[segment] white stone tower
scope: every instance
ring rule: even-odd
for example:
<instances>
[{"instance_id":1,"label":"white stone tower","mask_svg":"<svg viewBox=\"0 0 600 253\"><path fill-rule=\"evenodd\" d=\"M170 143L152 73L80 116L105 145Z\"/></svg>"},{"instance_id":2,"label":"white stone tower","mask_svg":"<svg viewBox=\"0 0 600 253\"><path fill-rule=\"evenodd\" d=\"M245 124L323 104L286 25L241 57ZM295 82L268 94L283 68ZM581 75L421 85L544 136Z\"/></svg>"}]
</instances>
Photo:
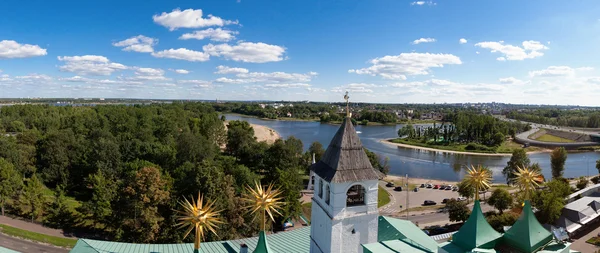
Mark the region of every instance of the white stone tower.
<instances>
[{"instance_id":1,"label":"white stone tower","mask_svg":"<svg viewBox=\"0 0 600 253\"><path fill-rule=\"evenodd\" d=\"M362 244L377 242L378 234L378 210L377 206L378 192L378 174L372 167L352 124L349 113L335 135L320 161L312 165L311 169L314 173L314 194L311 215L311 253L362 253Z\"/></svg>"}]
</instances>

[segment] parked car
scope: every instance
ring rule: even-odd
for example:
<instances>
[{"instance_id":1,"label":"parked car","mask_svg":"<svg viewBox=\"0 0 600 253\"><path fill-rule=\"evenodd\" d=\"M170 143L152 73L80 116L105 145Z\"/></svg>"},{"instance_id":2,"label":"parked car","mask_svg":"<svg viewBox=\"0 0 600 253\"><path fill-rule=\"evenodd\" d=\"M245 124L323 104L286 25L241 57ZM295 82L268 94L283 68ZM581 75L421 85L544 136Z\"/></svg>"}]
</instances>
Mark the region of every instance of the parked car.
<instances>
[{"instance_id":1,"label":"parked car","mask_svg":"<svg viewBox=\"0 0 600 253\"><path fill-rule=\"evenodd\" d=\"M416 187L413 189L414 192L418 192L419 190L420 189Z\"/></svg>"},{"instance_id":2,"label":"parked car","mask_svg":"<svg viewBox=\"0 0 600 253\"><path fill-rule=\"evenodd\" d=\"M453 186L455 187L452 187L452 191L458 191L458 187L457 186Z\"/></svg>"},{"instance_id":3,"label":"parked car","mask_svg":"<svg viewBox=\"0 0 600 253\"><path fill-rule=\"evenodd\" d=\"M446 198L444 199L443 199L441 203L444 204L445 204L451 199Z\"/></svg>"},{"instance_id":4,"label":"parked car","mask_svg":"<svg viewBox=\"0 0 600 253\"><path fill-rule=\"evenodd\" d=\"M433 185L431 184L427 184L427 188L433 188Z\"/></svg>"},{"instance_id":5,"label":"parked car","mask_svg":"<svg viewBox=\"0 0 600 253\"><path fill-rule=\"evenodd\" d=\"M425 200L423 204L425 206L434 205L438 204L436 202L429 200Z\"/></svg>"},{"instance_id":6,"label":"parked car","mask_svg":"<svg viewBox=\"0 0 600 253\"><path fill-rule=\"evenodd\" d=\"M401 186L398 186L394 188L394 191L402 191L403 190Z\"/></svg>"},{"instance_id":7,"label":"parked car","mask_svg":"<svg viewBox=\"0 0 600 253\"><path fill-rule=\"evenodd\" d=\"M452 190L452 187L450 186L446 186L445 190Z\"/></svg>"},{"instance_id":8,"label":"parked car","mask_svg":"<svg viewBox=\"0 0 600 253\"><path fill-rule=\"evenodd\" d=\"M396 185L392 182L388 182L386 185L386 187L393 187Z\"/></svg>"},{"instance_id":9,"label":"parked car","mask_svg":"<svg viewBox=\"0 0 600 253\"><path fill-rule=\"evenodd\" d=\"M420 187L421 188L425 188L427 186L425 184L421 184Z\"/></svg>"},{"instance_id":10,"label":"parked car","mask_svg":"<svg viewBox=\"0 0 600 253\"><path fill-rule=\"evenodd\" d=\"M468 200L464 197L460 197L456 199L459 201L464 201Z\"/></svg>"},{"instance_id":11,"label":"parked car","mask_svg":"<svg viewBox=\"0 0 600 253\"><path fill-rule=\"evenodd\" d=\"M438 185L436 185L432 188L435 189L439 189L440 186Z\"/></svg>"}]
</instances>

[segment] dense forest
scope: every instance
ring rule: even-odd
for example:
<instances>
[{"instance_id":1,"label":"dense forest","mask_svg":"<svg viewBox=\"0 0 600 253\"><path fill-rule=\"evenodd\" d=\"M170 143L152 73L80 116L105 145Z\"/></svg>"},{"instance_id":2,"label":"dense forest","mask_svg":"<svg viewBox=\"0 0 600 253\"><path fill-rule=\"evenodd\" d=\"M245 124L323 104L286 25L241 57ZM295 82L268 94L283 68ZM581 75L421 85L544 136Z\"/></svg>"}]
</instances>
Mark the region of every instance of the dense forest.
<instances>
[{"instance_id":1,"label":"dense forest","mask_svg":"<svg viewBox=\"0 0 600 253\"><path fill-rule=\"evenodd\" d=\"M295 217L301 213L300 190L314 152L318 160L325 150L320 143L313 143L307 152L303 152L303 142L293 137L270 144L256 141L253 128L246 121L230 121L226 130L223 117L209 104L197 103L175 103L158 105L104 105L85 107L34 105L5 106L0 108L0 202L3 213L18 216L92 237L121 241L152 243L181 242L184 231L176 230L174 209L179 209L178 201L201 193L214 201L227 223L219 227L218 236L207 234L207 240L218 240L254 236L259 226L245 210L240 199L246 185L252 185L256 179L264 184L273 183L282 190L285 201L282 216L277 217L277 224L288 218ZM386 167L375 154L368 152L373 165L383 171Z\"/></svg>"},{"instance_id":2,"label":"dense forest","mask_svg":"<svg viewBox=\"0 0 600 253\"><path fill-rule=\"evenodd\" d=\"M512 122L502 121L490 115L484 115L467 112L457 112L455 113L450 113L444 117L449 121L441 124L433 124L433 126L415 126L411 124L406 125L397 132L400 137L405 137L409 140L413 140L426 143L451 145L455 143L464 144L469 143L466 149L489 151L493 151L492 149L502 144L506 136L513 136L517 133L531 129L529 125L516 122Z\"/></svg>"},{"instance_id":3,"label":"dense forest","mask_svg":"<svg viewBox=\"0 0 600 253\"><path fill-rule=\"evenodd\" d=\"M600 113L596 110L570 110L548 109L537 109L524 112L512 111L505 115L509 118L518 120L543 124L574 127L593 128L600 128Z\"/></svg>"}]
</instances>

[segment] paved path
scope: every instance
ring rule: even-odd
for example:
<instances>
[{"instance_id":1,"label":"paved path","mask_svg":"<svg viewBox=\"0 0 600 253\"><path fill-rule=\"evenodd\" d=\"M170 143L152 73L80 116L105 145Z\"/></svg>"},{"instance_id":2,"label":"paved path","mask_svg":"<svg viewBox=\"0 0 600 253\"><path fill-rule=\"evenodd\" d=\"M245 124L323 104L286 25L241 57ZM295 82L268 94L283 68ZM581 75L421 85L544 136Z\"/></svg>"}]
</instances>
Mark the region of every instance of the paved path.
<instances>
[{"instance_id":1,"label":"paved path","mask_svg":"<svg viewBox=\"0 0 600 253\"><path fill-rule=\"evenodd\" d=\"M4 216L0 216L0 224L2 224L21 229L34 232L62 238L72 238L74 237L65 236L61 229L56 229L45 227L39 224L33 223L27 221L15 219L8 217Z\"/></svg>"},{"instance_id":2,"label":"paved path","mask_svg":"<svg viewBox=\"0 0 600 253\"><path fill-rule=\"evenodd\" d=\"M24 253L68 253L69 250L46 245L33 242L5 235L0 233L0 246L9 249Z\"/></svg>"},{"instance_id":3,"label":"paved path","mask_svg":"<svg viewBox=\"0 0 600 253\"><path fill-rule=\"evenodd\" d=\"M576 250L585 253L589 252L591 253L595 252L600 249L600 247L587 243L585 242L592 237L597 236L600 231L600 226L592 230L588 233L584 235L580 236L576 236L576 238L571 238L575 240L574 241L571 246L571 250ZM597 226L599 225L597 224L591 224Z\"/></svg>"}]
</instances>

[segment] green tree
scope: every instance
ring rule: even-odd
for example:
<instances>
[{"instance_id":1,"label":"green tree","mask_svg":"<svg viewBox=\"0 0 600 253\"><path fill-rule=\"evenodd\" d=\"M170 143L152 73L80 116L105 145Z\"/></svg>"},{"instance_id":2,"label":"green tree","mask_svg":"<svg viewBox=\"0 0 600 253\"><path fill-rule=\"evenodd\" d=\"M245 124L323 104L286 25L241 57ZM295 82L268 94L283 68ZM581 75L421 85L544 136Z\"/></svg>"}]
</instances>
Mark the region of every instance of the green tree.
<instances>
[{"instance_id":1,"label":"green tree","mask_svg":"<svg viewBox=\"0 0 600 253\"><path fill-rule=\"evenodd\" d=\"M504 138L505 138L503 134L499 132L496 132L493 136L492 142L492 146L499 146L504 142Z\"/></svg>"},{"instance_id":2,"label":"green tree","mask_svg":"<svg viewBox=\"0 0 600 253\"><path fill-rule=\"evenodd\" d=\"M597 160L596 162L596 166L595 166L599 173L600 175L600 160Z\"/></svg>"},{"instance_id":3,"label":"green tree","mask_svg":"<svg viewBox=\"0 0 600 253\"><path fill-rule=\"evenodd\" d=\"M468 207L467 206L466 202L453 199L451 199L446 203L446 207L448 211L449 216L449 220L452 222L456 222L458 221L463 222L467 220L470 215L470 211Z\"/></svg>"},{"instance_id":4,"label":"green tree","mask_svg":"<svg viewBox=\"0 0 600 253\"><path fill-rule=\"evenodd\" d=\"M501 233L505 232L504 230L504 226L511 226L517 221L518 217L519 216L511 212L506 212L508 213L503 213L490 215L486 217L486 219L492 228Z\"/></svg>"},{"instance_id":5,"label":"green tree","mask_svg":"<svg viewBox=\"0 0 600 253\"><path fill-rule=\"evenodd\" d=\"M511 159L507 162L507 166L504 168L502 172L506 179L508 184L513 184L515 176L514 173L517 172L517 167L529 167L530 163L530 160L527 155L525 150L523 149L515 149L512 154Z\"/></svg>"},{"instance_id":6,"label":"green tree","mask_svg":"<svg viewBox=\"0 0 600 253\"><path fill-rule=\"evenodd\" d=\"M569 184L564 180L554 179L546 184L546 189L542 191L538 191L533 195L532 200L532 204L539 210L536 214L539 221L543 224L547 223L550 224L554 223L559 217L565 204L565 199L571 192Z\"/></svg>"},{"instance_id":7,"label":"green tree","mask_svg":"<svg viewBox=\"0 0 600 253\"><path fill-rule=\"evenodd\" d=\"M2 216L4 216L5 212L5 206L8 201L14 197L15 197L17 192L22 188L23 180L19 172L14 168L13 164L7 161L3 158L0 158L0 204Z\"/></svg>"},{"instance_id":8,"label":"green tree","mask_svg":"<svg viewBox=\"0 0 600 253\"><path fill-rule=\"evenodd\" d=\"M407 136L410 139L414 138L416 133L414 126L411 124L407 124L398 130L398 136L401 137Z\"/></svg>"},{"instance_id":9,"label":"green tree","mask_svg":"<svg viewBox=\"0 0 600 253\"><path fill-rule=\"evenodd\" d=\"M62 187L57 187L53 201L48 208L47 220L52 227L60 228L61 227L67 227L72 226L73 214L68 204L68 200Z\"/></svg>"},{"instance_id":10,"label":"green tree","mask_svg":"<svg viewBox=\"0 0 600 253\"><path fill-rule=\"evenodd\" d=\"M507 190L500 188L496 189L495 189L490 197L487 201L488 204L493 206L497 209L499 210L500 214L502 214L503 210L507 209L511 206L513 202L513 198Z\"/></svg>"},{"instance_id":11,"label":"green tree","mask_svg":"<svg viewBox=\"0 0 600 253\"><path fill-rule=\"evenodd\" d=\"M163 179L159 169L154 167L144 167L125 180L121 193L121 201L118 205L122 205L121 213L116 216L119 221L120 227L117 232L117 239L136 242L149 243L155 241L160 232L161 224L164 219L160 214L159 209L170 197L170 192L168 180Z\"/></svg>"},{"instance_id":12,"label":"green tree","mask_svg":"<svg viewBox=\"0 0 600 253\"><path fill-rule=\"evenodd\" d=\"M312 154L315 154L315 161L319 161L325 152L325 150L320 142L316 141L312 143L308 149L307 152L309 155L312 163Z\"/></svg>"},{"instance_id":13,"label":"green tree","mask_svg":"<svg viewBox=\"0 0 600 253\"><path fill-rule=\"evenodd\" d=\"M551 163L552 173L553 178L559 178L563 176L564 168L565 163L567 158L567 153L564 147L560 147L553 150L550 155L551 159Z\"/></svg>"},{"instance_id":14,"label":"green tree","mask_svg":"<svg viewBox=\"0 0 600 253\"><path fill-rule=\"evenodd\" d=\"M469 184L465 181L464 180L457 184L458 190L459 195L461 196L469 199L474 197L475 191L475 189Z\"/></svg>"},{"instance_id":15,"label":"green tree","mask_svg":"<svg viewBox=\"0 0 600 253\"><path fill-rule=\"evenodd\" d=\"M230 154L239 158L242 153L247 149L251 147L256 140L253 127L246 121L240 121L234 120L229 122L227 126L227 138L226 151Z\"/></svg>"},{"instance_id":16,"label":"green tree","mask_svg":"<svg viewBox=\"0 0 600 253\"><path fill-rule=\"evenodd\" d=\"M588 179L584 177L580 177L577 182L576 185L577 189L581 190L582 189L586 188L589 182L589 180Z\"/></svg>"},{"instance_id":17,"label":"green tree","mask_svg":"<svg viewBox=\"0 0 600 253\"><path fill-rule=\"evenodd\" d=\"M30 215L32 223L36 219L40 217L43 213L45 205L43 189L46 188L36 175L28 179L27 183L19 199L21 207L21 212L25 215Z\"/></svg>"},{"instance_id":18,"label":"green tree","mask_svg":"<svg viewBox=\"0 0 600 253\"><path fill-rule=\"evenodd\" d=\"M96 223L96 224L101 223L106 225L109 221L109 219L113 213L111 204L117 196L117 187L118 185L115 178L107 176L101 169L98 172L89 176L86 181L91 190L92 194L91 199L83 204L82 208L84 213L89 214Z\"/></svg>"}]
</instances>

